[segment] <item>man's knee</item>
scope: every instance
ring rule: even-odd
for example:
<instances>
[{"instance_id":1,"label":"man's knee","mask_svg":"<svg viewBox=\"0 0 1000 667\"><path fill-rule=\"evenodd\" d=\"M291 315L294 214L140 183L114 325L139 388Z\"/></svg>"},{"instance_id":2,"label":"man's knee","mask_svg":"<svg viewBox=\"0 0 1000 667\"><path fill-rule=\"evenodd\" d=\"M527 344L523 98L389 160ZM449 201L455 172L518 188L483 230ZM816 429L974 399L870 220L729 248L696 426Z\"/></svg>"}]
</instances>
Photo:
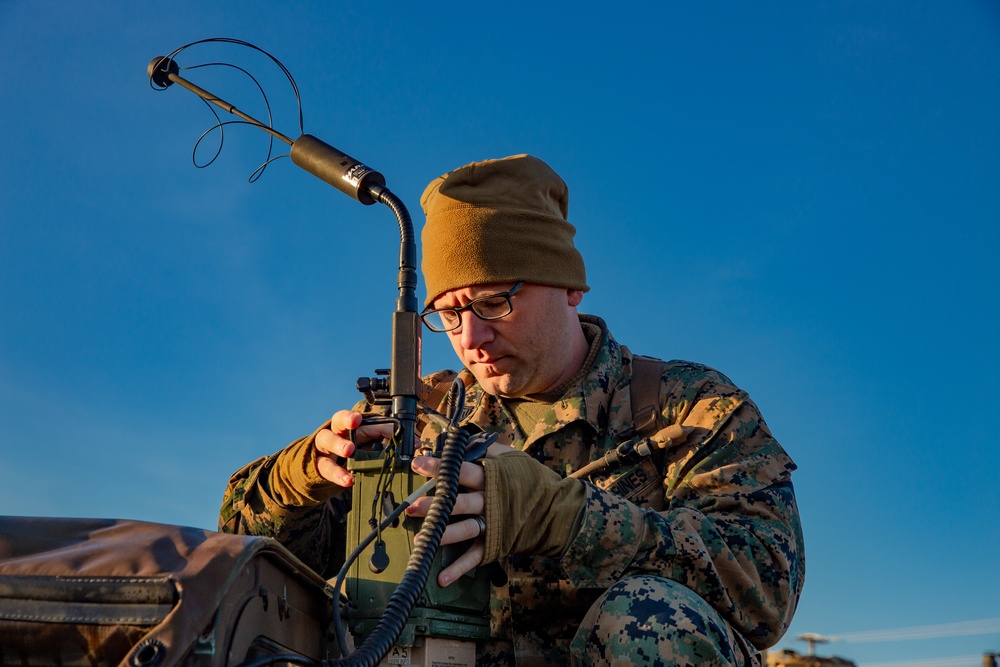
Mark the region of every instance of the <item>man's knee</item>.
<instances>
[{"instance_id":1,"label":"man's knee","mask_svg":"<svg viewBox=\"0 0 1000 667\"><path fill-rule=\"evenodd\" d=\"M673 581L653 576L635 576L619 582L607 590L588 611L572 643L571 651L574 663L582 665L655 665L685 667L730 667L748 664L733 632L713 608L691 590Z\"/></svg>"}]
</instances>

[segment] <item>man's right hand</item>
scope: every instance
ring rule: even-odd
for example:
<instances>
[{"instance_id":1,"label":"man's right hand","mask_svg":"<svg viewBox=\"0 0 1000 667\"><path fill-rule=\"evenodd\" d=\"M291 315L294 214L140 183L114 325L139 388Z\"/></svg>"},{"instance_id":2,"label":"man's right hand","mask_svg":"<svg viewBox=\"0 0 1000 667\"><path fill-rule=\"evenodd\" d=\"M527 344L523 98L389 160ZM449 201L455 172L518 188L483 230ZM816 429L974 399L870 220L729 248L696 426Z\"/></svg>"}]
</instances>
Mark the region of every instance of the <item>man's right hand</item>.
<instances>
[{"instance_id":1,"label":"man's right hand","mask_svg":"<svg viewBox=\"0 0 1000 667\"><path fill-rule=\"evenodd\" d=\"M353 476L345 467L346 459L352 457L355 451L355 444L351 441L350 431L356 430L355 439L360 444L382 439L389 439L393 432L393 424L380 424L361 426L362 417L360 413L342 409L333 415L327 428L320 429L315 435L316 463L317 471L321 477L342 487L351 487L354 482Z\"/></svg>"}]
</instances>

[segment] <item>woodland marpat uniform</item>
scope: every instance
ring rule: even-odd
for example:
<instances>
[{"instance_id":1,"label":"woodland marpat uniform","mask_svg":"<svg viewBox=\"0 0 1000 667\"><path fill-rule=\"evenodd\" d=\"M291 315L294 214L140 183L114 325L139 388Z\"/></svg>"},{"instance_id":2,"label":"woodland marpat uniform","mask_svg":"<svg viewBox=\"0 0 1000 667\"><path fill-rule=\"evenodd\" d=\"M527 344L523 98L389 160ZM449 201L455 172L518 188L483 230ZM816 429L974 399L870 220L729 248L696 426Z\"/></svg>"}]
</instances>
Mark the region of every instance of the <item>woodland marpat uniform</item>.
<instances>
[{"instance_id":1,"label":"woodland marpat uniform","mask_svg":"<svg viewBox=\"0 0 1000 667\"><path fill-rule=\"evenodd\" d=\"M669 448L662 461L649 459L591 478L577 528L559 559L515 555L506 561L508 585L492 589L492 639L480 657L479 664L524 664L569 664L569 643L607 664L627 664L643 652L666 665L703 665L701 642L713 643L734 664L760 664L757 650L772 646L787 629L803 586L804 562L802 534L790 476L796 466L772 436L753 402L721 373L697 364L676 361L665 363L660 390L661 423L685 426L686 440ZM507 401L484 393L467 370L458 374L468 387L462 425L471 432L499 433L499 439L565 476L599 458L626 440L636 439L630 392L633 355L612 338L599 318L580 316L591 346L590 367L556 402L535 408L539 419L530 433L523 433ZM314 471L304 470L316 482L307 507L283 507L267 480L277 455L253 462L233 475L222 502L221 531L273 536L324 576L334 577L344 559L344 522L349 493L335 497ZM623 617L643 617L643 601L653 602L648 622L624 622L610 632L617 640L600 642L584 614L603 594L605 610L621 608ZM440 411L455 372L443 371L427 377L423 403ZM420 436L431 445L436 434L429 425ZM310 447L312 435L288 447ZM657 648L666 633L672 635L666 647Z\"/></svg>"}]
</instances>

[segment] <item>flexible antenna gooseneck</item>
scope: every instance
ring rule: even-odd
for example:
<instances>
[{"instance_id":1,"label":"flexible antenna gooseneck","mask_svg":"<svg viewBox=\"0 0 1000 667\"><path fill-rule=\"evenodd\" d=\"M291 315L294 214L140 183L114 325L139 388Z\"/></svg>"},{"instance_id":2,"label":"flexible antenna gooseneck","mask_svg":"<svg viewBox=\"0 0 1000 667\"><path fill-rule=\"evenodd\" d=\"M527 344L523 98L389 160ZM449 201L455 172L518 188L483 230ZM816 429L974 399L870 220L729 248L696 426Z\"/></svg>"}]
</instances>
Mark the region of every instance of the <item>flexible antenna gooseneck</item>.
<instances>
[{"instance_id":1,"label":"flexible antenna gooseneck","mask_svg":"<svg viewBox=\"0 0 1000 667\"><path fill-rule=\"evenodd\" d=\"M158 56L152 59L147 70L151 84L160 91L176 83L209 103L264 131L290 146L290 156L293 163L363 204L382 203L392 210L398 221L400 233L399 271L397 280L398 294L392 325L392 348L389 392L392 402L392 414L398 425L397 432L402 462L412 458L416 424L419 375L420 322L416 292L417 280L416 241L411 217L403 202L388 189L383 175L314 136L304 133L294 140L240 110L234 105L180 76L180 69L173 57L186 46L167 56ZM286 69L278 63L291 81L297 96L297 88ZM260 51L251 45L229 39L221 41L243 44Z\"/></svg>"},{"instance_id":2,"label":"flexible antenna gooseneck","mask_svg":"<svg viewBox=\"0 0 1000 667\"><path fill-rule=\"evenodd\" d=\"M173 58L192 45L208 42L221 42L248 47L266 55L283 71L298 98L298 89L288 70L270 54L249 43L226 38L214 38L185 45L165 56L154 56L147 69L151 87L160 91L176 83L209 103L241 119L242 123L257 127L290 147L290 157L293 163L365 205L380 203L390 208L398 220L400 235L398 295L392 325L392 355L388 386L399 464L407 467L413 455L418 408L419 380L420 321L417 305L416 242L411 218L403 202L388 189L383 175L315 137L303 132L294 140L238 109L233 105L180 76L181 69ZM468 436L453 425L448 431L433 503L417 537L417 546L407 566L407 574L394 595L383 621L351 657L330 664L376 665L383 659L398 638L408 615L423 588L453 506L458 486L458 470L465 456ZM269 150L268 159L254 172L253 181L272 159ZM221 130L226 123L220 120L215 127ZM301 104L298 122L302 130Z\"/></svg>"}]
</instances>

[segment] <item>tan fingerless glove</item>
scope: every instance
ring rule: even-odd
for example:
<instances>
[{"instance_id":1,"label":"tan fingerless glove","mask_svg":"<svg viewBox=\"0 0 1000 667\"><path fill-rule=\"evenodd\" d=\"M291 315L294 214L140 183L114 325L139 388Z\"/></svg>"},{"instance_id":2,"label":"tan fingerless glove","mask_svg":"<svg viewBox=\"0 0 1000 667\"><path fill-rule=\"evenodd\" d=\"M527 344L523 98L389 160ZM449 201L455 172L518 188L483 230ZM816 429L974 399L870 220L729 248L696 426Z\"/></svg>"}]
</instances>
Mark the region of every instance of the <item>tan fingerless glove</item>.
<instances>
[{"instance_id":1,"label":"tan fingerless glove","mask_svg":"<svg viewBox=\"0 0 1000 667\"><path fill-rule=\"evenodd\" d=\"M485 476L485 518L486 522L484 563L490 563L508 555L524 553L558 558L577 530L577 520L582 511L586 492L585 484L581 480L561 477L523 452L514 450L483 461Z\"/></svg>"}]
</instances>

